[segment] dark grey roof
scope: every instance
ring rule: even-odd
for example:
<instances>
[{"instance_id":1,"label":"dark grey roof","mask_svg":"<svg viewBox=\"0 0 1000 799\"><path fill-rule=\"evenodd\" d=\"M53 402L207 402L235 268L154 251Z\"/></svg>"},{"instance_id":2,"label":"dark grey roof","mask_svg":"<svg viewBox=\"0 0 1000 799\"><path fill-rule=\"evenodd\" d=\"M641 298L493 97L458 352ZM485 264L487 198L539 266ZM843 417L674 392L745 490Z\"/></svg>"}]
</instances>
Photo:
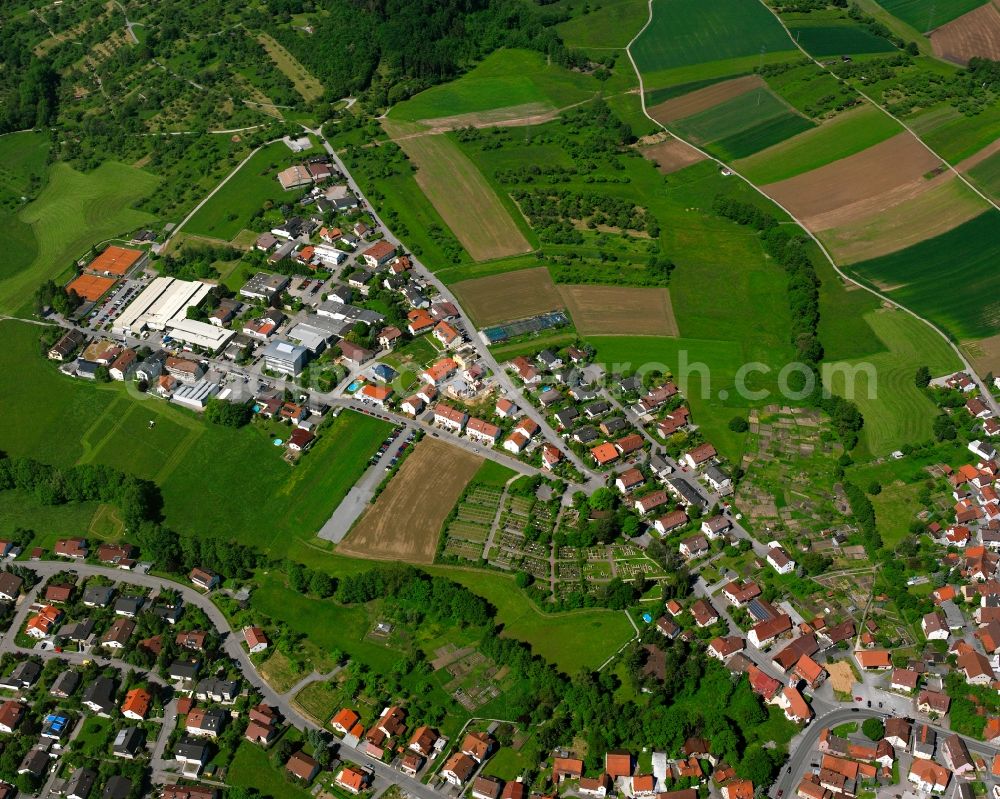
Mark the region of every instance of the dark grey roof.
<instances>
[{"instance_id":1,"label":"dark grey roof","mask_svg":"<svg viewBox=\"0 0 1000 799\"><path fill-rule=\"evenodd\" d=\"M85 691L83 698L83 703L91 703L98 706L103 710L107 711L114 707L115 682L110 678L101 676L91 683L90 683Z\"/></svg>"},{"instance_id":2,"label":"dark grey roof","mask_svg":"<svg viewBox=\"0 0 1000 799\"><path fill-rule=\"evenodd\" d=\"M79 799L84 799L88 796L96 781L97 773L87 768L81 767L76 770L67 782L64 788L64 794L68 797L76 797Z\"/></svg>"},{"instance_id":3,"label":"dark grey roof","mask_svg":"<svg viewBox=\"0 0 1000 799\"><path fill-rule=\"evenodd\" d=\"M88 605L102 607L106 606L114 595L116 589L112 586L103 586L97 585L87 587L84 592L82 598L83 604Z\"/></svg>"},{"instance_id":4,"label":"dark grey roof","mask_svg":"<svg viewBox=\"0 0 1000 799\"><path fill-rule=\"evenodd\" d=\"M114 612L119 615L126 615L133 616L137 614L141 608L144 601L142 597L124 596L118 599L114 605Z\"/></svg>"},{"instance_id":5,"label":"dark grey roof","mask_svg":"<svg viewBox=\"0 0 1000 799\"><path fill-rule=\"evenodd\" d=\"M69 696L75 691L79 684L81 679L80 674L76 671L71 669L63 672L56 678L50 690L51 694L57 696Z\"/></svg>"},{"instance_id":6,"label":"dark grey roof","mask_svg":"<svg viewBox=\"0 0 1000 799\"><path fill-rule=\"evenodd\" d=\"M116 775L109 778L102 793L102 799L127 799L132 789L132 783L128 778Z\"/></svg>"},{"instance_id":7,"label":"dark grey roof","mask_svg":"<svg viewBox=\"0 0 1000 799\"><path fill-rule=\"evenodd\" d=\"M140 727L126 727L119 731L114 741L112 750L115 755L134 755L144 747L146 739L145 731Z\"/></svg>"},{"instance_id":8,"label":"dark grey roof","mask_svg":"<svg viewBox=\"0 0 1000 799\"><path fill-rule=\"evenodd\" d=\"M200 665L198 662L193 662L175 661L170 666L168 672L171 677L177 679L192 679L197 675Z\"/></svg>"}]
</instances>

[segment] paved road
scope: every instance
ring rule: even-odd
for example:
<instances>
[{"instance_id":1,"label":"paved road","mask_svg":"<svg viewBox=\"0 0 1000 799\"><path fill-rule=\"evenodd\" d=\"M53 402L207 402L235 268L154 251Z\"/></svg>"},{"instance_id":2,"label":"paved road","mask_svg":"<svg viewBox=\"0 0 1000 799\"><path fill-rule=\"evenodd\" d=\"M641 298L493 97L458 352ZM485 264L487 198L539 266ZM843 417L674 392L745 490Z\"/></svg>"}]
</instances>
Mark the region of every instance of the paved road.
<instances>
[{"instance_id":1,"label":"paved road","mask_svg":"<svg viewBox=\"0 0 1000 799\"><path fill-rule=\"evenodd\" d=\"M69 563L62 561L31 561L17 563L22 567L32 570L43 580L61 572L72 572L83 577L100 575L119 582L157 590L174 590L179 592L185 602L198 607L203 611L221 635L224 651L240 665L244 679L262 695L264 702L277 708L287 721L298 729L323 729L304 716L292 705L290 697L279 694L261 677L241 643L242 635L232 630L224 614L211 600L209 596L187 585L156 576L82 563ZM381 779L400 786L406 792L418 799L442 799L442 793L349 746L341 745L338 753L342 760L365 767ZM41 581L20 604L15 624L22 624L41 585ZM48 651L30 650L44 658L57 657L73 661L86 659L86 655ZM13 641L14 633L18 628L12 625L11 632L0 641L0 653L19 651ZM131 665L113 661L120 669L135 669Z\"/></svg>"},{"instance_id":2,"label":"paved road","mask_svg":"<svg viewBox=\"0 0 1000 799\"><path fill-rule=\"evenodd\" d=\"M584 490L591 493L604 484L604 476L594 472L573 452L550 426L542 413L523 397L508 375L500 366L489 349L473 331L469 339L486 366L494 373L496 381L505 395L513 399L527 417L538 423L545 438L558 447L565 457L588 479ZM385 240L402 249L402 243L378 215L376 209L364 194L343 162L323 134L321 129L310 129L303 126L306 131L316 136L323 144L326 151L345 177L349 187L363 201L371 215L384 232ZM471 326L471 319L444 283L415 256L411 252L410 257L414 269L421 277L437 289L441 297L453 303L463 317Z\"/></svg>"}]
</instances>

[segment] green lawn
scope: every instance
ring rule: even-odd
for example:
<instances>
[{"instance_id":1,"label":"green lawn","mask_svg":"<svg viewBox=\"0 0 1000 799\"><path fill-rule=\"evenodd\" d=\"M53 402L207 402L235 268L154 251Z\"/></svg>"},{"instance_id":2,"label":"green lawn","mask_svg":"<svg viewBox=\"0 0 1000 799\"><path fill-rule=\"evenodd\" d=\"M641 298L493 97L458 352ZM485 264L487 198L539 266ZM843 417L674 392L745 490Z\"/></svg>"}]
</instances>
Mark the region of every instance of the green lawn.
<instances>
[{"instance_id":1,"label":"green lawn","mask_svg":"<svg viewBox=\"0 0 1000 799\"><path fill-rule=\"evenodd\" d=\"M995 267L1000 254L1000 211L992 209L948 232L891 254L853 265L851 271L866 281L885 288L886 293L894 299L935 322L958 340L984 338L1000 332L1000 327L995 308L986 298L995 297L1000 289L1000 273Z\"/></svg>"},{"instance_id":2,"label":"green lawn","mask_svg":"<svg viewBox=\"0 0 1000 799\"><path fill-rule=\"evenodd\" d=\"M597 668L633 636L634 631L624 613L600 609L573 611L564 613L545 613L537 609L522 591L515 587L513 577L492 572L444 566L425 567L430 572L443 575L465 586L486 599L498 609L497 620L503 627L504 635L529 643L533 651L572 676L582 668Z\"/></svg>"},{"instance_id":3,"label":"green lawn","mask_svg":"<svg viewBox=\"0 0 1000 799\"><path fill-rule=\"evenodd\" d=\"M525 115L573 104L595 96L602 86L596 79L547 62L543 55L532 51L513 49L502 49L493 53L457 80L431 88L393 107L389 114L391 120L412 121L525 106Z\"/></svg>"},{"instance_id":4,"label":"green lawn","mask_svg":"<svg viewBox=\"0 0 1000 799\"><path fill-rule=\"evenodd\" d=\"M792 43L777 20L762 4L743 2L739 0L654 0L652 21L632 47L632 55L643 74L677 67L751 56L758 60L762 51L766 54L792 50Z\"/></svg>"},{"instance_id":5,"label":"green lawn","mask_svg":"<svg viewBox=\"0 0 1000 799\"><path fill-rule=\"evenodd\" d=\"M873 106L867 105L846 112L820 125L735 163L735 168L754 183L761 185L783 180L857 153L902 131L896 122Z\"/></svg>"},{"instance_id":6,"label":"green lawn","mask_svg":"<svg viewBox=\"0 0 1000 799\"><path fill-rule=\"evenodd\" d=\"M843 373L836 374L830 382L835 393L854 399L865 418L861 439L862 455L883 456L907 443L924 442L931 438L931 423L938 411L932 402L914 385L914 376L918 366L927 365L933 374L939 375L961 367L958 358L940 335L905 312L897 310L877 310L865 314L865 319L889 350L849 362L855 365L869 364L877 376L875 384L871 384L865 372L858 371L856 380L849 381ZM854 387L853 398L849 389L849 383Z\"/></svg>"},{"instance_id":7,"label":"green lawn","mask_svg":"<svg viewBox=\"0 0 1000 799\"><path fill-rule=\"evenodd\" d=\"M83 257L93 244L134 230L153 221L152 215L133 209L133 204L150 195L160 182L159 178L145 171L109 160L91 172L81 174L64 163L56 163L49 168L48 184L35 199L17 214L21 222L32 229L36 247L31 250L31 238L21 225L14 227L15 242L26 244L34 255L31 261L21 256L0 268L0 313L15 314L31 306L32 294L39 284L66 272L76 258Z\"/></svg>"},{"instance_id":8,"label":"green lawn","mask_svg":"<svg viewBox=\"0 0 1000 799\"><path fill-rule=\"evenodd\" d=\"M893 549L906 536L910 533L910 524L916 520L916 513L923 509L917 498L922 485L897 482L889 485L884 485L881 493L869 497L875 509L878 529L886 548Z\"/></svg>"},{"instance_id":9,"label":"green lawn","mask_svg":"<svg viewBox=\"0 0 1000 799\"><path fill-rule=\"evenodd\" d=\"M252 156L247 162L189 221L183 229L186 233L228 240L237 235L246 225L251 215L269 201L279 204L299 195L302 190L284 191L276 178L277 173L286 167L303 161L312 151L295 154L282 142L278 141L266 146Z\"/></svg>"},{"instance_id":10,"label":"green lawn","mask_svg":"<svg viewBox=\"0 0 1000 799\"><path fill-rule=\"evenodd\" d=\"M950 0L943 2L936 0L879 0L879 4L891 13L919 31L928 32L984 4L981 0Z\"/></svg>"},{"instance_id":11,"label":"green lawn","mask_svg":"<svg viewBox=\"0 0 1000 799\"><path fill-rule=\"evenodd\" d=\"M515 476L516 472L497 462L486 458L483 463L477 471L470 482L496 486L503 486L510 478Z\"/></svg>"},{"instance_id":12,"label":"green lawn","mask_svg":"<svg viewBox=\"0 0 1000 799\"><path fill-rule=\"evenodd\" d=\"M818 333L824 348L825 361L831 362L848 359L855 359L887 351L885 343L877 337L866 319L866 314L877 310L881 305L881 300L869 292L855 288L847 289L843 280L819 251L818 247L813 247L814 261L820 282L820 321Z\"/></svg>"}]
</instances>

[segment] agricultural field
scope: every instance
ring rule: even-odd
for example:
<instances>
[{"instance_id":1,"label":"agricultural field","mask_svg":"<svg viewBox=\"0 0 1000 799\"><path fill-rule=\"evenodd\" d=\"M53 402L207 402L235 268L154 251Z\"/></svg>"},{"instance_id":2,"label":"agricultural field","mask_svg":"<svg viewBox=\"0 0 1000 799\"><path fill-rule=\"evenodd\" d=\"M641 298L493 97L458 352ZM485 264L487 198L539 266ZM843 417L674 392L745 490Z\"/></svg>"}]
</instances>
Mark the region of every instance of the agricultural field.
<instances>
[{"instance_id":1,"label":"agricultural field","mask_svg":"<svg viewBox=\"0 0 1000 799\"><path fill-rule=\"evenodd\" d=\"M302 161L311 151L301 154L294 154L283 142L278 141L264 147L250 157L240 170L199 209L183 228L186 233L230 241L246 226L252 215L261 209L265 202L270 201L278 204L294 199L301 191L284 191L276 178L277 173L288 166Z\"/></svg>"},{"instance_id":2,"label":"agricultural field","mask_svg":"<svg viewBox=\"0 0 1000 799\"><path fill-rule=\"evenodd\" d=\"M95 243L126 233L153 222L154 217L133 207L137 202L151 194L160 182L159 178L145 171L107 160L92 172L82 173L61 162L50 166L47 184L34 200L18 212L18 220L33 230L34 248L24 227L16 225L14 229L18 241L23 241L34 255L29 264L26 258L15 256L16 271L6 266L0 268L0 313L15 314L30 306L32 293L44 280L60 278L77 259L84 256Z\"/></svg>"},{"instance_id":3,"label":"agricultural field","mask_svg":"<svg viewBox=\"0 0 1000 799\"><path fill-rule=\"evenodd\" d=\"M450 138L443 134L413 135L412 126L386 122L385 126L390 135L402 148L417 169L416 182L448 226L471 256L478 261L511 256L531 251L532 247L512 215L474 164Z\"/></svg>"},{"instance_id":4,"label":"agricultural field","mask_svg":"<svg viewBox=\"0 0 1000 799\"><path fill-rule=\"evenodd\" d=\"M449 511L483 461L463 448L428 438L419 443L372 507L368 509L337 549L343 554L373 559L423 563L433 562L442 524Z\"/></svg>"},{"instance_id":5,"label":"agricultural field","mask_svg":"<svg viewBox=\"0 0 1000 799\"><path fill-rule=\"evenodd\" d=\"M477 327L525 318L564 307L565 303L546 268L540 267L532 269L524 269L505 274L479 278L454 283L451 287L459 301Z\"/></svg>"},{"instance_id":6,"label":"agricultural field","mask_svg":"<svg viewBox=\"0 0 1000 799\"><path fill-rule=\"evenodd\" d=\"M973 57L987 58L993 60L1000 60L1000 6L993 0L933 31L930 35L931 44L935 55L945 60L965 65Z\"/></svg>"},{"instance_id":7,"label":"agricultural field","mask_svg":"<svg viewBox=\"0 0 1000 799\"><path fill-rule=\"evenodd\" d=\"M624 48L646 22L648 17L648 8L646 0L607 0L595 7L587 0L569 0L571 2L552 4L572 12L572 18L557 25L555 29L567 46L573 48Z\"/></svg>"},{"instance_id":8,"label":"agricultural field","mask_svg":"<svg viewBox=\"0 0 1000 799\"><path fill-rule=\"evenodd\" d=\"M888 254L918 243L938 233L947 232L983 213L989 206L953 174L945 173L929 183L922 192L871 216L853 220L847 224L822 231L820 237L841 266Z\"/></svg>"},{"instance_id":9,"label":"agricultural field","mask_svg":"<svg viewBox=\"0 0 1000 799\"><path fill-rule=\"evenodd\" d=\"M886 39L872 33L848 17L845 11L830 9L824 11L809 13L783 13L782 18L798 44L816 58L838 55L858 55L893 52L897 49Z\"/></svg>"},{"instance_id":10,"label":"agricultural field","mask_svg":"<svg viewBox=\"0 0 1000 799\"><path fill-rule=\"evenodd\" d=\"M1000 152L996 152L969 169L967 175L984 192L996 200L1000 200Z\"/></svg>"},{"instance_id":11,"label":"agricultural field","mask_svg":"<svg viewBox=\"0 0 1000 799\"><path fill-rule=\"evenodd\" d=\"M633 335L678 336L679 332L668 290L659 288L639 288L616 286L573 285L560 285L558 289L580 335Z\"/></svg>"},{"instance_id":12,"label":"agricultural field","mask_svg":"<svg viewBox=\"0 0 1000 799\"><path fill-rule=\"evenodd\" d=\"M753 63L760 61L762 52L768 55L793 50L792 43L779 23L761 3L744 3L734 0L654 0L652 20L630 49L648 89L679 82L664 74L677 68L718 62L733 61L731 75L749 70L738 59ZM712 74L726 74L715 69Z\"/></svg>"},{"instance_id":13,"label":"agricultural field","mask_svg":"<svg viewBox=\"0 0 1000 799\"><path fill-rule=\"evenodd\" d=\"M983 375L991 373L1000 375L1000 333L988 338L965 342L960 346L972 363L978 374Z\"/></svg>"},{"instance_id":14,"label":"agricultural field","mask_svg":"<svg viewBox=\"0 0 1000 799\"><path fill-rule=\"evenodd\" d=\"M711 109L727 101L734 99L754 90L763 89L766 84L758 75L748 75L718 82L680 94L674 94L661 102L657 102L647 109L651 117L662 124L667 125ZM647 100L647 105L653 102L653 96L661 94L655 91Z\"/></svg>"},{"instance_id":15,"label":"agricultural field","mask_svg":"<svg viewBox=\"0 0 1000 799\"><path fill-rule=\"evenodd\" d=\"M389 111L389 119L397 121L440 121L445 118L449 127L460 127L464 124L476 124L472 115L485 114L484 121L490 123L542 114L594 97L602 87L596 79L550 63L538 52L515 49L501 49L489 55L467 73L454 81L430 88L395 106Z\"/></svg>"},{"instance_id":16,"label":"agricultural field","mask_svg":"<svg viewBox=\"0 0 1000 799\"><path fill-rule=\"evenodd\" d=\"M907 133L901 133L859 153L791 178L764 186L764 191L781 204L812 230L823 230L843 225L872 215L911 196L915 196L926 188L926 175L942 165L915 137Z\"/></svg>"},{"instance_id":17,"label":"agricultural field","mask_svg":"<svg viewBox=\"0 0 1000 799\"><path fill-rule=\"evenodd\" d=\"M915 132L943 158L954 165L977 154L1000 138L1000 105L992 105L970 118L949 106L933 107L906 120Z\"/></svg>"},{"instance_id":18,"label":"agricultural field","mask_svg":"<svg viewBox=\"0 0 1000 799\"><path fill-rule=\"evenodd\" d=\"M841 114L785 141L734 163L734 167L751 181L759 185L778 182L826 165L860 152L901 132L900 126L890 117L873 106L866 104Z\"/></svg>"},{"instance_id":19,"label":"agricultural field","mask_svg":"<svg viewBox=\"0 0 1000 799\"><path fill-rule=\"evenodd\" d=\"M673 128L686 138L715 152L726 160L745 157L783 141L812 127L813 123L795 112L774 94L762 86L743 93L711 108L674 122Z\"/></svg>"},{"instance_id":20,"label":"agricultural field","mask_svg":"<svg viewBox=\"0 0 1000 799\"><path fill-rule=\"evenodd\" d=\"M837 80L835 76L812 62L802 58L800 61L767 70L765 77L768 86L781 98L799 112L812 119L828 119L835 116L859 102L859 98L849 87Z\"/></svg>"},{"instance_id":21,"label":"agricultural field","mask_svg":"<svg viewBox=\"0 0 1000 799\"><path fill-rule=\"evenodd\" d=\"M933 0L878 0L882 7L917 30L925 33L933 30L983 5L983 0L954 0L944 3Z\"/></svg>"},{"instance_id":22,"label":"agricultural field","mask_svg":"<svg viewBox=\"0 0 1000 799\"><path fill-rule=\"evenodd\" d=\"M907 443L924 442L931 438L931 423L939 410L914 384L914 375L918 367L925 365L937 376L960 368L960 361L946 341L930 327L901 310L882 309L865 314L865 320L889 350L848 362L862 367L851 381L842 370L835 373L827 383L833 392L854 399L865 418L857 460L866 455L883 456ZM864 370L866 364L876 372L876 382L870 381Z\"/></svg>"},{"instance_id":23,"label":"agricultural field","mask_svg":"<svg viewBox=\"0 0 1000 799\"><path fill-rule=\"evenodd\" d=\"M996 300L999 276L991 266L1000 255L1000 212L991 210L943 234L889 255L853 265L850 270L861 278L878 287L894 299L935 322L956 338L962 340L986 338L996 334L1000 325L1000 308Z\"/></svg>"}]
</instances>

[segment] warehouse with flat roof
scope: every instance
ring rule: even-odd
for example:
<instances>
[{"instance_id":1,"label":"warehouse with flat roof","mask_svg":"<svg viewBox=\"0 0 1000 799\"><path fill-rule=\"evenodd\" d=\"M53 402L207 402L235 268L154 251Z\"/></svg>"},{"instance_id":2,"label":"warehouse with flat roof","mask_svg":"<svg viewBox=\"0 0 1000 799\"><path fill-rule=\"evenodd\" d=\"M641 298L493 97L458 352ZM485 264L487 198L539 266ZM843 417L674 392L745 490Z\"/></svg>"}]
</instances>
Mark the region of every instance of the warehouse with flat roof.
<instances>
[{"instance_id":1,"label":"warehouse with flat roof","mask_svg":"<svg viewBox=\"0 0 1000 799\"><path fill-rule=\"evenodd\" d=\"M113 325L113 332L117 335L138 336L148 330L163 331L182 343L213 352L221 350L234 336L234 332L203 322L186 318L188 308L199 304L212 289L211 285L198 281L185 281L170 277L157 277L123 310Z\"/></svg>"}]
</instances>

